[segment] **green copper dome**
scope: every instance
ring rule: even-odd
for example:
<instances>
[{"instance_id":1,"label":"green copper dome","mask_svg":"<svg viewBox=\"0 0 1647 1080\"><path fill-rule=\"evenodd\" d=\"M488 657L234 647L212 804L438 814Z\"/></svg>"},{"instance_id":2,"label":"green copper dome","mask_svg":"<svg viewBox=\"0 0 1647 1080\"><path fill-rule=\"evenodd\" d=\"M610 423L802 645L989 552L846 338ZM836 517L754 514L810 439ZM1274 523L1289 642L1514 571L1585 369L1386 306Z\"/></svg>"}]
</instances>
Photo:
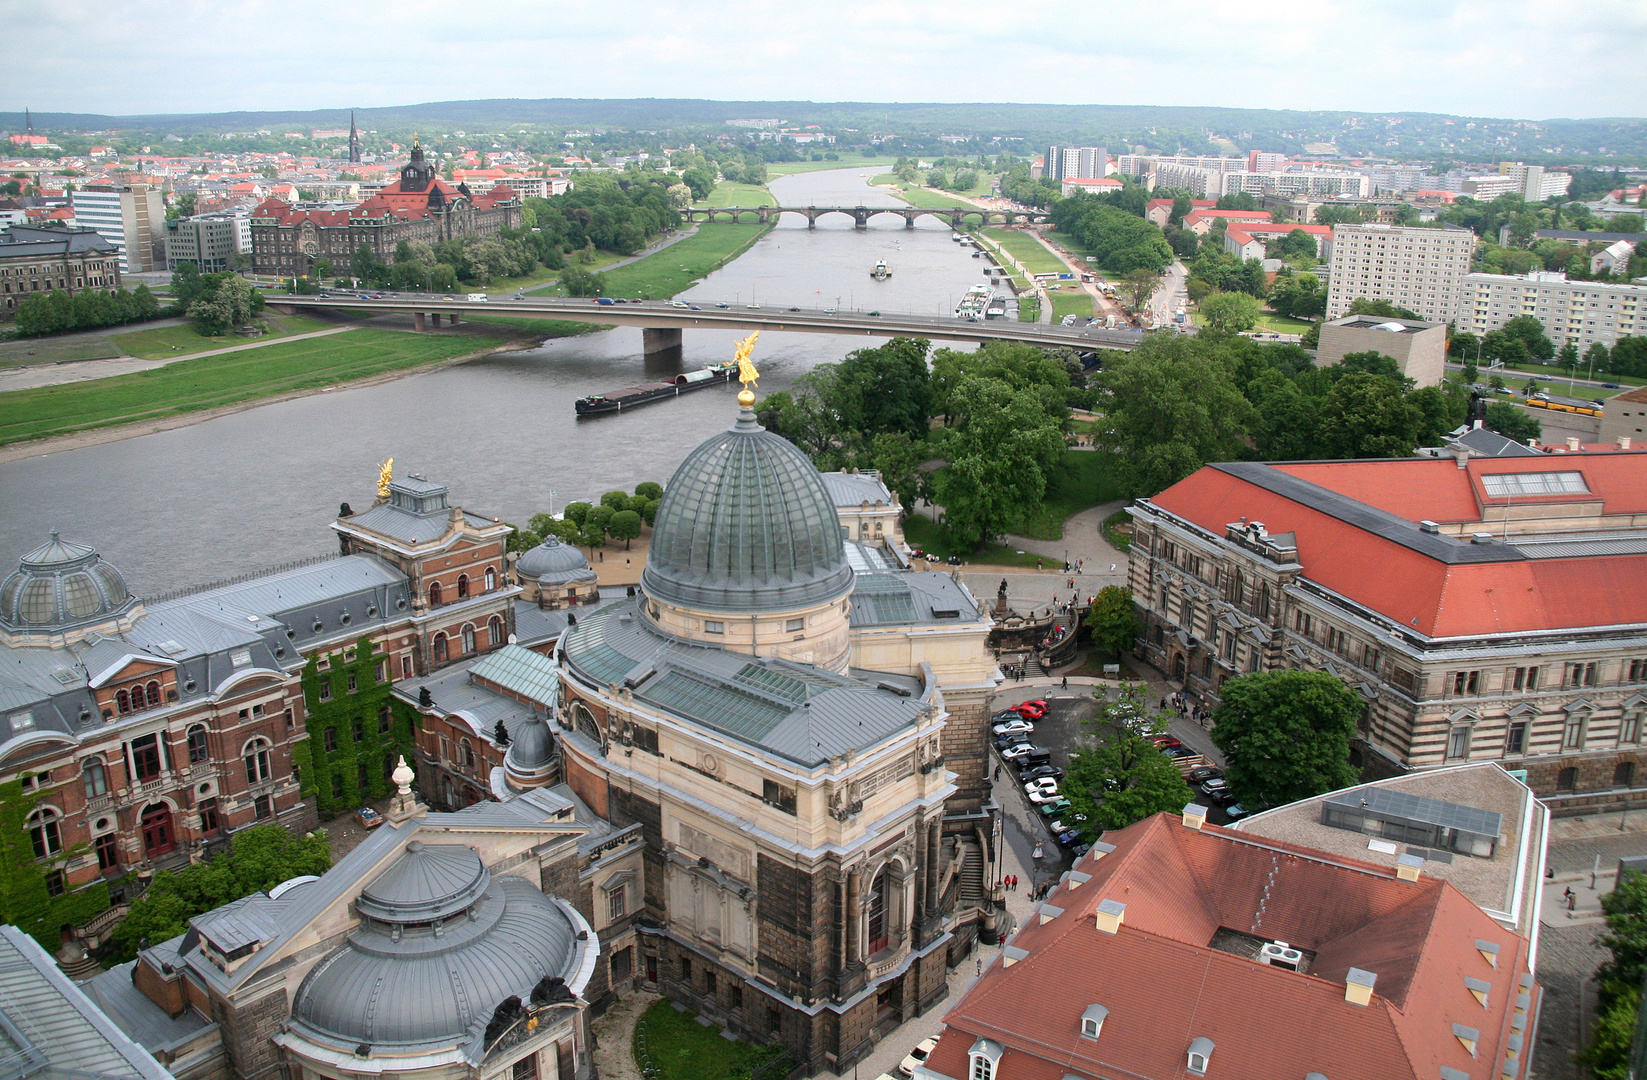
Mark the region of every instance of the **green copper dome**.
<instances>
[{"instance_id":1,"label":"green copper dome","mask_svg":"<svg viewBox=\"0 0 1647 1080\"><path fill-rule=\"evenodd\" d=\"M845 557L838 515L816 468L797 447L758 425L747 408L733 428L709 438L686 457L667 486L656 515L648 560L640 581L648 597L683 607L729 612L760 612L794 610L838 599L851 590L854 575Z\"/></svg>"}]
</instances>

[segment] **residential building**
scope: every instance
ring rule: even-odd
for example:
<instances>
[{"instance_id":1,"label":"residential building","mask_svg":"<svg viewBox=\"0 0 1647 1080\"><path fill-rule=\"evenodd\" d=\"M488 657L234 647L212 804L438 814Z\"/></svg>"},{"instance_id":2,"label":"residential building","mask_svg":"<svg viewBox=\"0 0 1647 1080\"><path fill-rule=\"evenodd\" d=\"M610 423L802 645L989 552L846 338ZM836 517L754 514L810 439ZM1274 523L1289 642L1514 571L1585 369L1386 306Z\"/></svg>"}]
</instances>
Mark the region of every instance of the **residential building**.
<instances>
[{"instance_id":1,"label":"residential building","mask_svg":"<svg viewBox=\"0 0 1647 1080\"><path fill-rule=\"evenodd\" d=\"M1057 180L1088 179L1102 178L1107 175L1109 162L1108 156L1104 147L1081 147L1050 145L1043 159L1043 176Z\"/></svg>"},{"instance_id":2,"label":"residential building","mask_svg":"<svg viewBox=\"0 0 1647 1080\"><path fill-rule=\"evenodd\" d=\"M110 243L121 250L123 273L145 272L165 269L165 212L162 195L158 187L144 184L99 184L93 183L71 192L71 203L77 223L94 229Z\"/></svg>"},{"instance_id":3,"label":"residential building","mask_svg":"<svg viewBox=\"0 0 1647 1080\"><path fill-rule=\"evenodd\" d=\"M1620 337L1647 335L1647 285L1568 280L1563 272L1536 271L1520 276L1473 273L1463 276L1461 296L1455 317L1457 327L1479 335L1502 326L1509 319L1524 315L1536 317L1555 344L1572 343L1583 352L1595 341L1610 346Z\"/></svg>"},{"instance_id":4,"label":"residential building","mask_svg":"<svg viewBox=\"0 0 1647 1080\"><path fill-rule=\"evenodd\" d=\"M1394 358L1403 376L1413 379L1417 386L1440 386L1444 380L1447 336L1447 328L1445 323L1354 315L1322 323L1315 361L1319 367L1340 363L1344 356L1355 353L1376 352Z\"/></svg>"},{"instance_id":5,"label":"residential building","mask_svg":"<svg viewBox=\"0 0 1647 1080\"><path fill-rule=\"evenodd\" d=\"M166 221L167 262L174 267L183 260L192 261L201 273L215 273L229 270L232 257L239 252L239 224L233 216L221 213Z\"/></svg>"},{"instance_id":6,"label":"residential building","mask_svg":"<svg viewBox=\"0 0 1647 1080\"><path fill-rule=\"evenodd\" d=\"M116 247L91 228L15 225L0 233L0 318L15 318L16 308L27 295L62 290L71 294L88 289L110 291L120 287L120 253Z\"/></svg>"},{"instance_id":7,"label":"residential building","mask_svg":"<svg viewBox=\"0 0 1647 1080\"><path fill-rule=\"evenodd\" d=\"M1302 232L1311 237L1315 244L1315 256L1325 261L1331 261L1332 230L1330 226L1247 221L1229 223L1224 238L1224 249L1240 258L1265 258L1267 244L1281 239L1294 232Z\"/></svg>"},{"instance_id":8,"label":"residential building","mask_svg":"<svg viewBox=\"0 0 1647 1080\"><path fill-rule=\"evenodd\" d=\"M1449 321L1457 312L1462 280L1469 272L1477 238L1471 230L1453 227L1436 228L1370 224L1342 224L1334 226L1326 314L1331 319L1345 314L1354 299L1385 300L1428 321Z\"/></svg>"},{"instance_id":9,"label":"residential building","mask_svg":"<svg viewBox=\"0 0 1647 1080\"><path fill-rule=\"evenodd\" d=\"M1098 194L1123 190L1124 182L1115 178L1065 178L1061 184L1061 194L1066 197L1083 192Z\"/></svg>"},{"instance_id":10,"label":"residential building","mask_svg":"<svg viewBox=\"0 0 1647 1080\"><path fill-rule=\"evenodd\" d=\"M1595 274L1606 273L1621 277L1626 276L1635 252L1635 245L1626 240L1617 240L1591 258L1591 272Z\"/></svg>"},{"instance_id":11,"label":"residential building","mask_svg":"<svg viewBox=\"0 0 1647 1080\"><path fill-rule=\"evenodd\" d=\"M590 1009L609 999L614 978L625 988L633 984L633 946L606 955L588 893L621 894L630 907L611 905L619 933L630 933L640 858L627 838L589 827L572 798L541 788L455 813L429 813L410 793L413 772L402 760L393 773L397 791L384 822L322 876L299 877L193 917L185 934L145 945L134 960L89 980L87 991L169 1065L177 1080L223 1080L258 1076L329 1077L393 1074L412 1080L479 1080L483 1077L592 1079ZM586 852L605 840L611 864L593 868Z\"/></svg>"},{"instance_id":12,"label":"residential building","mask_svg":"<svg viewBox=\"0 0 1647 1080\"><path fill-rule=\"evenodd\" d=\"M468 236L494 236L500 229L520 227L522 201L515 191L500 185L477 195L465 184L454 185L439 178L419 145L414 145L409 163L401 168L399 179L354 207L295 204L273 196L265 200L251 213L254 271L280 275L309 275L320 259L327 259L335 269L346 266L356 250L364 245L383 263L392 262L398 243L417 239L430 243Z\"/></svg>"},{"instance_id":13,"label":"residential building","mask_svg":"<svg viewBox=\"0 0 1647 1080\"><path fill-rule=\"evenodd\" d=\"M1204 238L1211 230L1215 222L1223 221L1226 225L1239 222L1266 224L1272 220L1268 211L1258 210L1245 211L1195 208L1183 218L1182 227Z\"/></svg>"},{"instance_id":14,"label":"residential building","mask_svg":"<svg viewBox=\"0 0 1647 1080\"><path fill-rule=\"evenodd\" d=\"M1393 866L1206 824L1203 808L1190 804L1181 817L1161 813L1106 835L1058 881L1027 922L947 1013L938 1043L913 1073L913 1080L1054 1080L1066 1076L1176 1080L1184 1076L1374 1080L1396 1077L1527 1077L1542 998L1531 941L1494 920L1451 882L1426 873L1431 864L1410 853Z\"/></svg>"},{"instance_id":15,"label":"residential building","mask_svg":"<svg viewBox=\"0 0 1647 1080\"><path fill-rule=\"evenodd\" d=\"M1581 450L1559 455L1436 458L1210 465L1136 507L1129 580L1146 626L1136 650L1196 700L1215 704L1222 681L1246 672L1291 669L1328 671L1345 679L1367 701L1353 759L1370 778L1486 759L1527 772L1527 782L1558 816L1647 803L1647 785L1638 780L1647 703L1647 535L1640 523L1647 508L1647 452Z\"/></svg>"},{"instance_id":16,"label":"residential building","mask_svg":"<svg viewBox=\"0 0 1647 1080\"><path fill-rule=\"evenodd\" d=\"M1619 241L1625 241L1633 245L1647 242L1647 233L1627 233L1550 229L1536 230L1534 237L1534 242L1553 239L1578 247L1586 247L1592 244L1610 245Z\"/></svg>"},{"instance_id":17,"label":"residential building","mask_svg":"<svg viewBox=\"0 0 1647 1080\"><path fill-rule=\"evenodd\" d=\"M557 733L567 784L592 811L618 828L641 827L647 848L639 958L661 991L755 1038L779 1038L806 1069L846 1070L901 1020L925 1012L946 994L945 974L973 944L996 933L998 822L989 809L985 741L989 698L1001 676L986 645L991 620L965 588L945 574L903 571L882 547L844 538L837 502L815 468L792 444L760 428L746 406L731 430L716 434L688 455L664 490L638 595L612 601L566 627L556 651L560 680Z\"/></svg>"},{"instance_id":18,"label":"residential building","mask_svg":"<svg viewBox=\"0 0 1647 1080\"><path fill-rule=\"evenodd\" d=\"M1283 154L1252 150L1248 152L1247 165L1247 171L1253 173L1272 173L1284 170L1287 162L1287 156Z\"/></svg>"},{"instance_id":19,"label":"residential building","mask_svg":"<svg viewBox=\"0 0 1647 1080\"><path fill-rule=\"evenodd\" d=\"M1519 178L1507 175L1495 174L1487 174L1476 176L1466 176L1461 183L1462 193L1479 201L1490 201L1506 194L1522 194L1524 184Z\"/></svg>"},{"instance_id":20,"label":"residential building","mask_svg":"<svg viewBox=\"0 0 1647 1080\"><path fill-rule=\"evenodd\" d=\"M1647 387L1639 387L1622 392L1605 400L1599 438L1603 442L1647 447Z\"/></svg>"},{"instance_id":21,"label":"residential building","mask_svg":"<svg viewBox=\"0 0 1647 1080\"><path fill-rule=\"evenodd\" d=\"M1288 196L1309 196L1363 199L1371 193L1368 177L1356 173L1309 170L1305 171L1267 172L1237 171L1225 172L1220 177L1218 193L1224 195L1243 192L1255 195L1276 194Z\"/></svg>"},{"instance_id":22,"label":"residential building","mask_svg":"<svg viewBox=\"0 0 1647 1080\"><path fill-rule=\"evenodd\" d=\"M1145 217L1152 224L1163 229L1169 224L1175 200L1171 199L1160 198L1148 200ZM1212 209L1216 207L1216 200L1191 200L1191 209Z\"/></svg>"}]
</instances>

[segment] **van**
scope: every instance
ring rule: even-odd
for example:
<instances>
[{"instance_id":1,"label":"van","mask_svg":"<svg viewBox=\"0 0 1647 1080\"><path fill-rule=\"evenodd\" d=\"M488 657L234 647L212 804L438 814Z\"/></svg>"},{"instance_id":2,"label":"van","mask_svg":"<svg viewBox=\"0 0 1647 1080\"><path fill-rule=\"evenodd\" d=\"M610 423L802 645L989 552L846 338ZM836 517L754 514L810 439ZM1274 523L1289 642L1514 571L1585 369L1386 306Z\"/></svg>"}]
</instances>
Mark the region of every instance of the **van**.
<instances>
[{"instance_id":1,"label":"van","mask_svg":"<svg viewBox=\"0 0 1647 1080\"><path fill-rule=\"evenodd\" d=\"M472 303L477 302L487 302L488 298L487 294L483 293L471 293L467 295L467 301Z\"/></svg>"}]
</instances>

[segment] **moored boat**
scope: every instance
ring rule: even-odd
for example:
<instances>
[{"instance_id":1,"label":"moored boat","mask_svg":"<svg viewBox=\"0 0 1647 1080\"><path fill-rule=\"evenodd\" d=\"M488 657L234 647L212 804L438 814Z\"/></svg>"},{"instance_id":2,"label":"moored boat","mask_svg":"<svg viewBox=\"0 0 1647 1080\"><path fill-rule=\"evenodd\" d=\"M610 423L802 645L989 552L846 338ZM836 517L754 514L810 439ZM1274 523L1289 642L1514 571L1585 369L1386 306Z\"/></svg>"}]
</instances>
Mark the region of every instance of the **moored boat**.
<instances>
[{"instance_id":1,"label":"moored boat","mask_svg":"<svg viewBox=\"0 0 1647 1080\"><path fill-rule=\"evenodd\" d=\"M884 259L880 259L870 271L870 276L876 280L887 280L891 275L891 271Z\"/></svg>"},{"instance_id":2,"label":"moored boat","mask_svg":"<svg viewBox=\"0 0 1647 1080\"><path fill-rule=\"evenodd\" d=\"M738 369L736 363L725 363L678 375L669 381L648 382L578 399L575 403L575 413L580 416L620 412L665 398L674 397L690 391L728 382Z\"/></svg>"}]
</instances>

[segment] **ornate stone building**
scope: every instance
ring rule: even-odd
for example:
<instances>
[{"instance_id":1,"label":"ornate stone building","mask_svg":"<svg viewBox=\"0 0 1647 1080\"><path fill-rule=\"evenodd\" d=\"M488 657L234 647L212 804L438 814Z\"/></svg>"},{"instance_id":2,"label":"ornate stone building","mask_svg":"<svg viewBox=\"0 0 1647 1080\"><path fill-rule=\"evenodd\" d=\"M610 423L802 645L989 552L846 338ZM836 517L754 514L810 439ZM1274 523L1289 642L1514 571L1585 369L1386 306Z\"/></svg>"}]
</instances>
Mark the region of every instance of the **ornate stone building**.
<instances>
[{"instance_id":1,"label":"ornate stone building","mask_svg":"<svg viewBox=\"0 0 1647 1080\"><path fill-rule=\"evenodd\" d=\"M500 185L477 195L465 184L454 185L439 178L420 145L414 144L410 161L400 171L400 179L356 206L292 204L277 198L268 198L253 211L251 222L254 272L285 276L311 274L318 259L328 259L336 272L341 273L359 247L368 247L380 262L391 263L400 241L436 242L464 237L496 235L500 229L520 227L522 202L513 189Z\"/></svg>"},{"instance_id":2,"label":"ornate stone building","mask_svg":"<svg viewBox=\"0 0 1647 1080\"><path fill-rule=\"evenodd\" d=\"M747 407L732 430L716 434L689 455L666 487L638 595L578 615L555 649L562 681L556 713L567 784L592 811L618 828L639 828L646 845L638 943L645 981L756 1038L780 1037L808 1067L841 1070L861 1059L885 1032L943 998L947 971L980 935L993 937L998 834L987 808L984 751L987 698L1000 676L984 644L990 621L967 591L945 574L908 574L880 547L844 540L835 506L816 469L796 447L759 427Z\"/></svg>"},{"instance_id":3,"label":"ornate stone building","mask_svg":"<svg viewBox=\"0 0 1647 1080\"><path fill-rule=\"evenodd\" d=\"M93 229L18 225L0 232L0 319L10 320L15 317L17 306L29 295L62 290L72 295L86 290L112 292L120 287L120 251Z\"/></svg>"},{"instance_id":4,"label":"ornate stone building","mask_svg":"<svg viewBox=\"0 0 1647 1080\"><path fill-rule=\"evenodd\" d=\"M1211 465L1132 509L1136 523L1128 577L1146 627L1135 648L1192 696L1215 704L1222 681L1246 672L1287 669L1327 670L1355 686L1367 700L1358 751L1370 775L1489 759L1519 771L1558 815L1647 804L1643 727L1647 712L1647 454L1638 449L1481 459L1459 447L1456 458Z\"/></svg>"}]
</instances>

